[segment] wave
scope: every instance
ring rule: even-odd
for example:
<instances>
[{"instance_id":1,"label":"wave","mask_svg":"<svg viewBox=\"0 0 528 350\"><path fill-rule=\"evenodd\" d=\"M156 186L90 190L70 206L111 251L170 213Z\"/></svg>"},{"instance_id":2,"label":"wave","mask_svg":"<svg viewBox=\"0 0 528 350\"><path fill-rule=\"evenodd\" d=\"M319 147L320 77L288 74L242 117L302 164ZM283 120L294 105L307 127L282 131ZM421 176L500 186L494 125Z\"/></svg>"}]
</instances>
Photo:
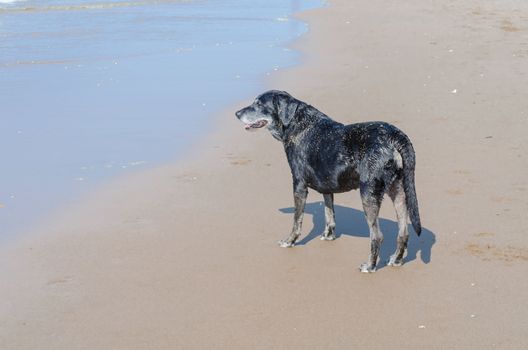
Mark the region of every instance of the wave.
<instances>
[{"instance_id":1,"label":"wave","mask_svg":"<svg viewBox=\"0 0 528 350\"><path fill-rule=\"evenodd\" d=\"M22 6L21 5L14 7L0 8L0 13L27 12L39 12L62 11L72 11L95 10L100 10L131 7L167 4L189 2L194 0L139 0L137 1L109 2L100 2L77 4L50 5L42 6ZM0 3L14 3L26 0L0 0Z\"/></svg>"},{"instance_id":2,"label":"wave","mask_svg":"<svg viewBox=\"0 0 528 350\"><path fill-rule=\"evenodd\" d=\"M71 60L33 60L29 61L21 61L0 63L0 67L8 68L11 67L29 65L57 65L72 64L76 64L81 61Z\"/></svg>"},{"instance_id":3,"label":"wave","mask_svg":"<svg viewBox=\"0 0 528 350\"><path fill-rule=\"evenodd\" d=\"M0 4L11 4L16 2L27 1L25 0L0 0Z\"/></svg>"}]
</instances>

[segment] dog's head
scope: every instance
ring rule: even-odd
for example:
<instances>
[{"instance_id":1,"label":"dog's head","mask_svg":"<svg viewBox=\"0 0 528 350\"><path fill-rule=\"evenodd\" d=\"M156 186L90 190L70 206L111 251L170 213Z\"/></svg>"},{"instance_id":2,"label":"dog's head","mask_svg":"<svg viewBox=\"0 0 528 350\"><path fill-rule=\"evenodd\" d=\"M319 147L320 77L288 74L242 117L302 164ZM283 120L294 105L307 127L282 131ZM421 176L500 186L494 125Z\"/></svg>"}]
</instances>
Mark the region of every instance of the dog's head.
<instances>
[{"instance_id":1,"label":"dog's head","mask_svg":"<svg viewBox=\"0 0 528 350\"><path fill-rule=\"evenodd\" d=\"M269 130L274 137L281 140L285 129L291 122L301 102L284 91L271 90L259 95L251 105L236 112L237 118L245 124L245 130L256 130L265 127Z\"/></svg>"}]
</instances>

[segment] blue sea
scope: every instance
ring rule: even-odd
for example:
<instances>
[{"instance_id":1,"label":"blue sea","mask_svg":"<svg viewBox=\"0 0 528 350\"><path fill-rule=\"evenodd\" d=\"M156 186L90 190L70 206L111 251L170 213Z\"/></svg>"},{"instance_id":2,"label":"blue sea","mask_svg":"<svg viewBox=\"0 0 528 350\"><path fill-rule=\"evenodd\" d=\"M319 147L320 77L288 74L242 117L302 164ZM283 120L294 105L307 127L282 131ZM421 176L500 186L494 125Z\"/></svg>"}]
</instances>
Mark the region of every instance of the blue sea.
<instances>
[{"instance_id":1,"label":"blue sea","mask_svg":"<svg viewBox=\"0 0 528 350\"><path fill-rule=\"evenodd\" d=\"M192 143L208 132L215 113L241 99L248 99L264 89L263 78L297 62L300 56L288 48L289 43L307 31L307 25L290 17L295 12L321 6L321 0L137 0L121 1L51 0L33 1L0 0L0 241L26 229L108 179L181 158Z\"/></svg>"}]
</instances>

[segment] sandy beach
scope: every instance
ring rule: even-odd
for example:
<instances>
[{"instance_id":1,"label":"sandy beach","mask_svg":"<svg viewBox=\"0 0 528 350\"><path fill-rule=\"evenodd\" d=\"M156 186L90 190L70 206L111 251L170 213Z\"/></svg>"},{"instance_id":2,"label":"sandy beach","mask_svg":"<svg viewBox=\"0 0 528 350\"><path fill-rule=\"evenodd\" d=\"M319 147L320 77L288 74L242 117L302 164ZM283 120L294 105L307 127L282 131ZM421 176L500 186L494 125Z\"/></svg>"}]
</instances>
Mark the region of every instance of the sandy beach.
<instances>
[{"instance_id":1,"label":"sandy beach","mask_svg":"<svg viewBox=\"0 0 528 350\"><path fill-rule=\"evenodd\" d=\"M404 266L393 268L383 263L396 247L397 224L390 199L385 201L380 218L385 238L379 270L373 274L360 274L357 267L369 256L368 231L357 192L336 195L337 240L328 243L317 239L325 226L321 194L309 192L301 244L291 249L280 249L276 242L289 234L292 218L291 176L281 145L264 130L248 134L234 116L234 111L252 101L241 101L217 116L215 131L195 145L184 161L137 173L113 181L51 217L45 224L0 249L0 349L483 349L528 349L528 279L527 195L528 187L528 93L526 87L528 68L528 5L517 1L482 1L406 2L330 0L327 7L298 14L310 27L310 32L292 45L304 55L302 64L267 80L266 87L287 91L343 123L380 119L395 124L410 136L417 154L416 187L424 231L419 238L412 231Z\"/></svg>"}]
</instances>

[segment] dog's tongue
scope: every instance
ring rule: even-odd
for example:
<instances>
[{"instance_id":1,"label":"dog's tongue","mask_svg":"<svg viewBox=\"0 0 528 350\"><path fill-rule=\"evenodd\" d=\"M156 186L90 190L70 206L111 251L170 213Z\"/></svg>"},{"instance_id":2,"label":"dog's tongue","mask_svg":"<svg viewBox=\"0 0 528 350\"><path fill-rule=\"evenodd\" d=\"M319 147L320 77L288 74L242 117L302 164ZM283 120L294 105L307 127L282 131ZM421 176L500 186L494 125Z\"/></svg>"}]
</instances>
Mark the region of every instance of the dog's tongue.
<instances>
[{"instance_id":1,"label":"dog's tongue","mask_svg":"<svg viewBox=\"0 0 528 350\"><path fill-rule=\"evenodd\" d=\"M246 124L245 127L246 130L253 130L264 127L267 123L267 121L265 120L259 120L254 123L250 124Z\"/></svg>"}]
</instances>

